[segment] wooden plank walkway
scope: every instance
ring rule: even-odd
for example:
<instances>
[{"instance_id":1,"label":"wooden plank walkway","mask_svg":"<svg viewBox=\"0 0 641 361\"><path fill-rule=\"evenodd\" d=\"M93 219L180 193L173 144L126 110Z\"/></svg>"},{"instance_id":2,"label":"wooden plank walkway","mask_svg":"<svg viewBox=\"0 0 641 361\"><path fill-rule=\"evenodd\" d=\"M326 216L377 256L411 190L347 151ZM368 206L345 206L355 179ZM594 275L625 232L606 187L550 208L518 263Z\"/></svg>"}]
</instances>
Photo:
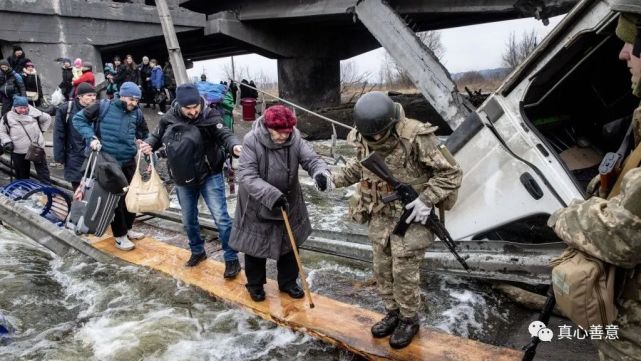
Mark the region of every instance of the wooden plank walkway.
<instances>
[{"instance_id":1,"label":"wooden plank walkway","mask_svg":"<svg viewBox=\"0 0 641 361\"><path fill-rule=\"evenodd\" d=\"M315 309L310 309L305 299L296 300L279 291L275 280L269 280L265 288L267 298L262 302L253 302L244 288L245 280L244 272L232 280L225 280L222 276L225 264L208 259L192 269L183 266L190 255L190 251L161 242L149 237L135 242L136 249L126 252L115 248L113 238L106 235L101 239L91 237L89 240L95 248L131 263L155 269L206 291L219 300L241 307L269 321L303 332L372 360L468 360L509 361L521 360L522 352L516 350L494 346L448 334L438 330L423 327L410 346L400 350L394 350L388 344L388 338L376 339L370 335L370 326L384 316L378 313L316 294L313 295Z\"/></svg>"}]
</instances>

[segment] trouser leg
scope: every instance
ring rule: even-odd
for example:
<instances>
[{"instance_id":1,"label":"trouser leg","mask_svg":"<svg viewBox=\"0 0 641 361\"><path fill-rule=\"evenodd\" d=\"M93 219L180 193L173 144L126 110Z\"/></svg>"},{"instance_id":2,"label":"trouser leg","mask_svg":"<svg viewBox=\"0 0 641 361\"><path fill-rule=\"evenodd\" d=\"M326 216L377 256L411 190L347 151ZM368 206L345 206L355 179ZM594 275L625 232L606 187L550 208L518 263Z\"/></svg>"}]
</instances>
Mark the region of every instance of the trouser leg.
<instances>
[{"instance_id":1,"label":"trouser leg","mask_svg":"<svg viewBox=\"0 0 641 361\"><path fill-rule=\"evenodd\" d=\"M266 281L266 259L264 258L255 257L245 254L245 273L247 281L246 286L252 288L262 288Z\"/></svg>"},{"instance_id":2,"label":"trouser leg","mask_svg":"<svg viewBox=\"0 0 641 361\"><path fill-rule=\"evenodd\" d=\"M297 278L299 272L294 253L292 250L291 252L284 254L280 256L277 262L277 268L278 272L277 277L278 284L281 289L285 288L290 285L296 283Z\"/></svg>"}]
</instances>

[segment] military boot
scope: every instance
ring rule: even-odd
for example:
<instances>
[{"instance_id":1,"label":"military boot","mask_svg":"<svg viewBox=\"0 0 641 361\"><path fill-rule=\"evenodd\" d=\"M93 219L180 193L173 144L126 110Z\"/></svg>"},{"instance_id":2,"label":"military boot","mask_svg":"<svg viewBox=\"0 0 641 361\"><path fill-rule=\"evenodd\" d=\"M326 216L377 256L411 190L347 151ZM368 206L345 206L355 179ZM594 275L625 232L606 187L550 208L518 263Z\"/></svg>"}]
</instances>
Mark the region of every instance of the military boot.
<instances>
[{"instance_id":1,"label":"military boot","mask_svg":"<svg viewBox=\"0 0 641 361\"><path fill-rule=\"evenodd\" d=\"M389 311L383 319L376 323L371 327L371 332L374 337L379 338L387 336L391 334L397 326L399 319L400 315L398 309Z\"/></svg>"},{"instance_id":2,"label":"military boot","mask_svg":"<svg viewBox=\"0 0 641 361\"><path fill-rule=\"evenodd\" d=\"M390 338L389 343L392 348L398 349L403 348L409 345L419 329L418 317L409 318L399 317L399 321L398 325L394 330Z\"/></svg>"}]
</instances>

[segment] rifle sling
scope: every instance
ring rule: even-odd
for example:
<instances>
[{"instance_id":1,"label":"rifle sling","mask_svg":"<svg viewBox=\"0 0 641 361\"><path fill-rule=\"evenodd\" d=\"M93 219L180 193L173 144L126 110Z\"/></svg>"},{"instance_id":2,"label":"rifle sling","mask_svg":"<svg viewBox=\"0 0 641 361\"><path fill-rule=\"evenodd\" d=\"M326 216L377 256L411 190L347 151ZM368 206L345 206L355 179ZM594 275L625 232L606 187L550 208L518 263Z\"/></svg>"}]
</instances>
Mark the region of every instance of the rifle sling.
<instances>
[{"instance_id":1,"label":"rifle sling","mask_svg":"<svg viewBox=\"0 0 641 361\"><path fill-rule=\"evenodd\" d=\"M621 184L624 177L629 171L637 167L641 164L641 142L632 153L628 157L625 162L622 170L619 174L614 186L608 196L608 200L616 196L620 193L621 188Z\"/></svg>"}]
</instances>

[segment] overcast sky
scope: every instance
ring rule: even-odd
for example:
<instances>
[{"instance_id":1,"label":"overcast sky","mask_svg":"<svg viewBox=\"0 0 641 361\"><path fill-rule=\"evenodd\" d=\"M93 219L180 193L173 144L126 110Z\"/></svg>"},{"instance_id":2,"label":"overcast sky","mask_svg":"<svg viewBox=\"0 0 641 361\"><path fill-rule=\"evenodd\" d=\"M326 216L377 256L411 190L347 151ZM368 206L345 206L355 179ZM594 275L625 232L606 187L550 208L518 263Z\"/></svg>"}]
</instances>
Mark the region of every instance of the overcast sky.
<instances>
[{"instance_id":1,"label":"overcast sky","mask_svg":"<svg viewBox=\"0 0 641 361\"><path fill-rule=\"evenodd\" d=\"M523 32L536 31L540 41L563 17L559 16L550 19L550 24L545 26L539 21L530 18L454 28L441 30L441 40L445 49L444 55L441 60L447 69L453 73L502 67L502 56L506 43L511 32L515 32L519 37ZM237 72L247 70L253 75L263 74L274 81L277 79L277 71L276 60L269 59L256 54L233 57ZM224 66L230 67L230 57L196 62L193 68L188 71L189 77L198 76L205 72L210 80L217 82L225 77ZM378 75L384 53L384 49L380 48L346 60L355 62L358 72L369 72L373 77L372 81L378 81Z\"/></svg>"}]
</instances>

